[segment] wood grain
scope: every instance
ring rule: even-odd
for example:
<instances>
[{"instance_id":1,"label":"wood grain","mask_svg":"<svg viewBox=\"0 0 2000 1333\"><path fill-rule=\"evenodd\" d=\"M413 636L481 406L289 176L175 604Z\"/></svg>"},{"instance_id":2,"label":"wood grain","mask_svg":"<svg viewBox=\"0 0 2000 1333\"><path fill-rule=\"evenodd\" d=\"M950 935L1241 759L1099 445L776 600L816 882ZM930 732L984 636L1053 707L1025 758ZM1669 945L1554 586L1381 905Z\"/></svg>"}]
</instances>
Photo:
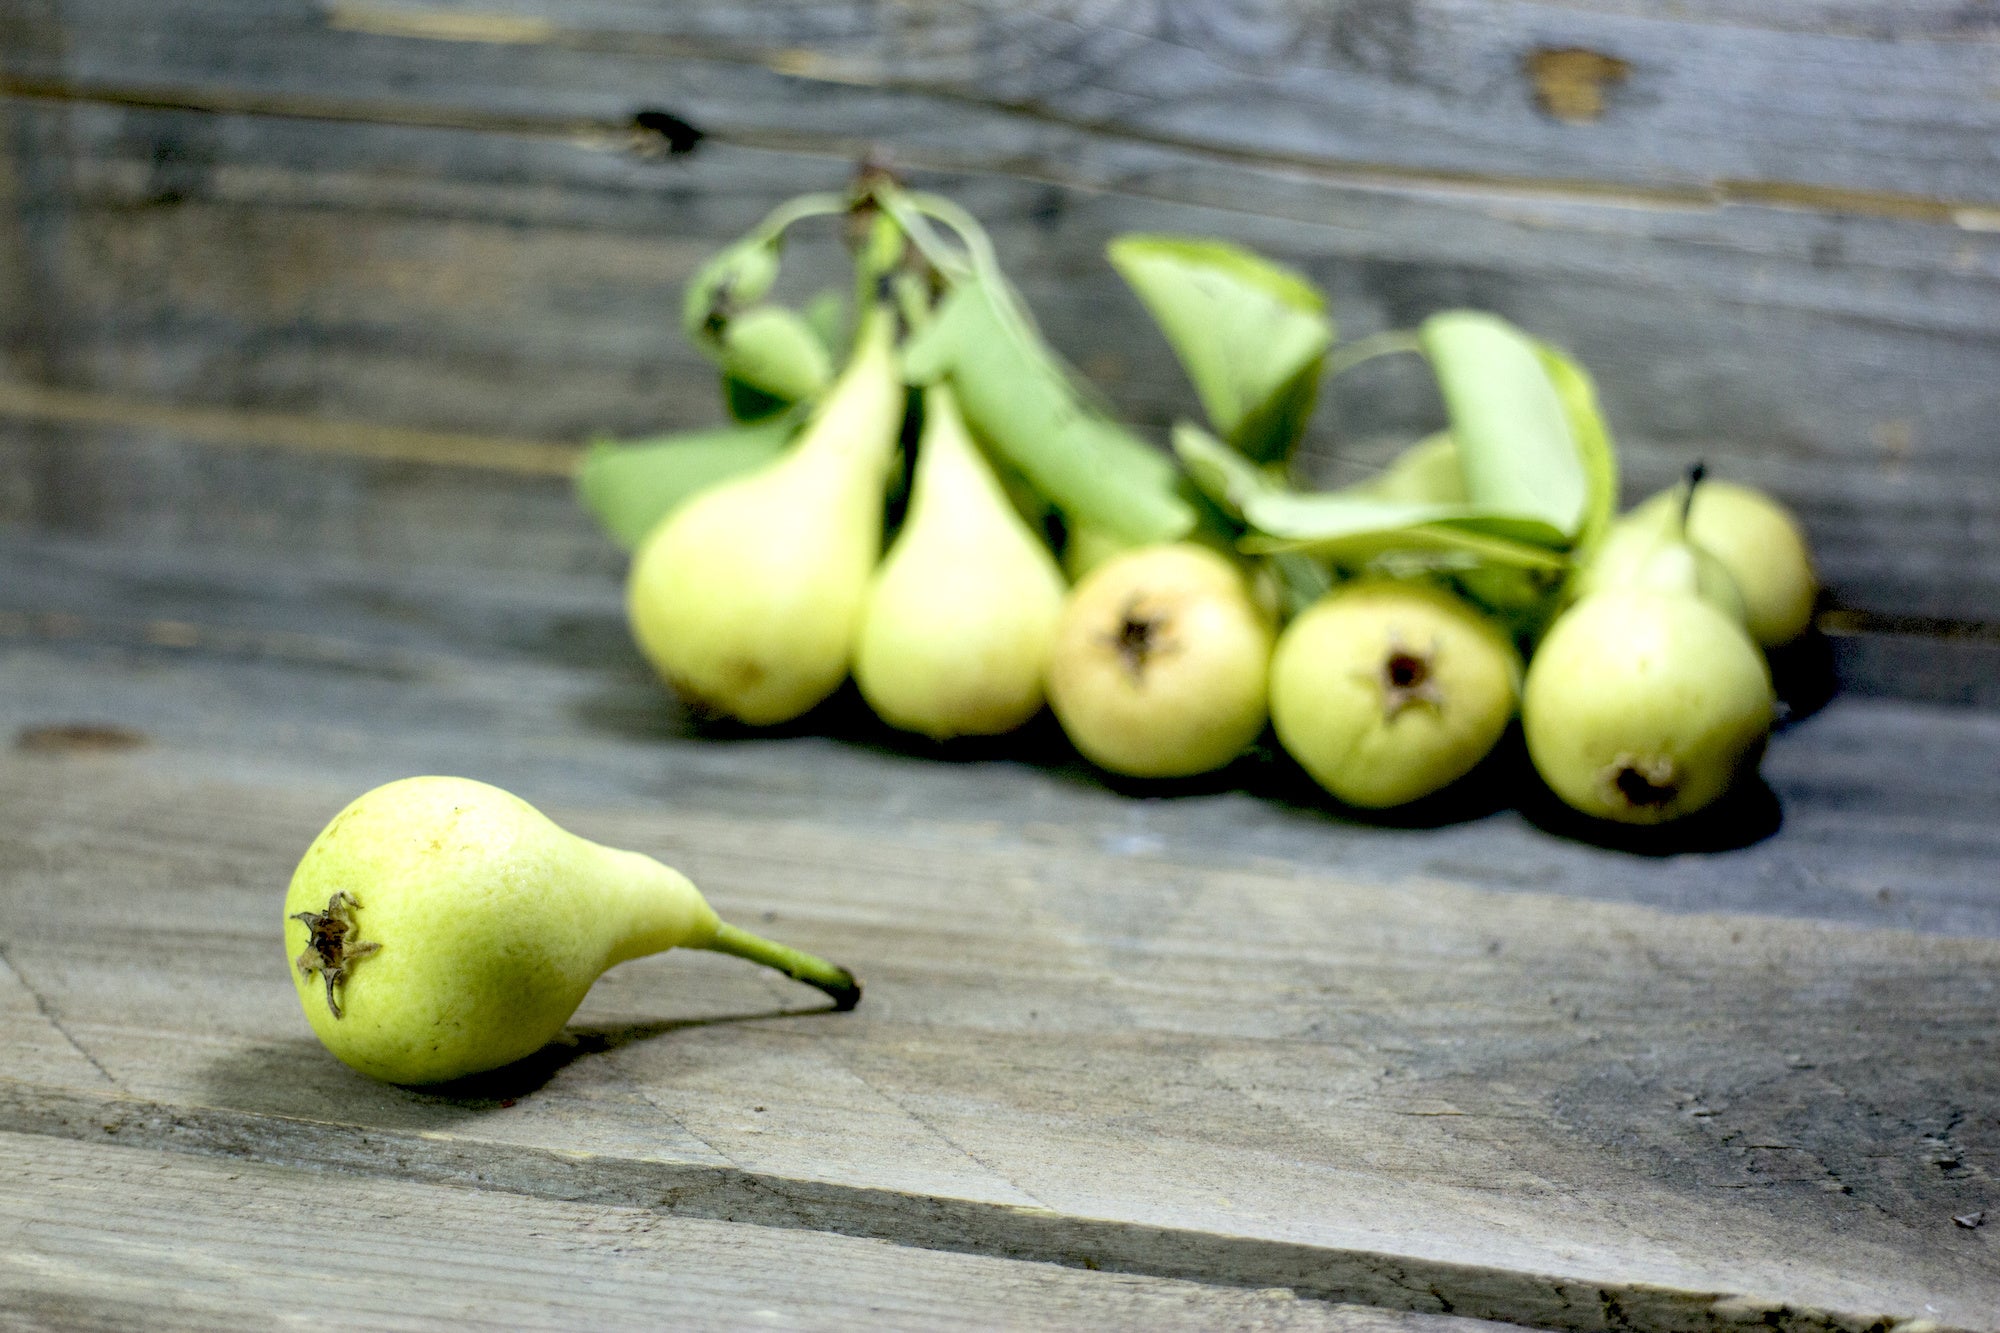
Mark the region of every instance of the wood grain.
<instances>
[{"instance_id":1,"label":"wood grain","mask_svg":"<svg viewBox=\"0 0 2000 1333\"><path fill-rule=\"evenodd\" d=\"M2000 1285L1988 1238L1949 1219L1990 1205L1999 1142L1989 1016L2000 960L1994 942L1846 930L1738 916L1679 916L1424 880L1376 885L1336 875L1200 869L1167 862L854 836L819 823L630 810L553 811L584 834L659 854L694 874L721 909L849 962L869 980L869 1001L852 1015L817 1014L783 983L711 956L644 960L608 975L579 1014L573 1039L516 1072L448 1096L388 1090L342 1071L302 1031L267 917L296 850L345 795L299 775L251 788L97 758L0 763L8 868L0 932L21 985L115 1086L77 1070L0 1082L8 1129L421 1180L1206 1281L1289 1286L1311 1296L1580 1327L1702 1328L1747 1321L1819 1329L1891 1314L1989 1328Z\"/></svg>"},{"instance_id":2,"label":"wood grain","mask_svg":"<svg viewBox=\"0 0 2000 1333\"><path fill-rule=\"evenodd\" d=\"M1400 1333L1498 1333L1480 1321L1300 1300L1288 1290L1250 1291L937 1252L807 1230L755 1227L676 1217L654 1209L561 1203L503 1192L323 1173L250 1161L220 1161L33 1137L0 1134L0 1327L261 1329L305 1316L370 1327L437 1329L479 1325L542 1329L688 1326L935 1328L942 1322L990 1328L1129 1327Z\"/></svg>"},{"instance_id":3,"label":"wood grain","mask_svg":"<svg viewBox=\"0 0 2000 1333\"><path fill-rule=\"evenodd\" d=\"M72 723L114 726L150 742L123 755L132 764L197 770L254 785L288 755L308 757L315 774L356 790L416 771L457 771L497 781L538 801L667 806L833 824L892 837L943 836L1006 848L1134 855L1223 868L1259 863L1308 873L1331 865L1383 883L1425 876L1643 904L1671 911L1751 911L1846 923L2000 937L1991 867L2000 861L2000 829L1989 816L2000 787L1992 762L2000 731L1992 713L1842 697L1775 736L1762 770L1769 789L1712 826L1614 852L1536 802L1517 751L1442 805L1386 819L1340 810L1268 749L1211 778L1180 784L1114 784L1084 766L1047 721L993 743L937 747L888 731L850 694L792 727L759 734L698 727L661 688L631 645L615 580L541 572L413 565L393 525L370 529L379 560L302 568L282 561L276 543L227 562L193 560L168 545L0 543L0 647L6 651L0 737ZM496 510L491 528L534 538L534 513Z\"/></svg>"},{"instance_id":4,"label":"wood grain","mask_svg":"<svg viewBox=\"0 0 2000 1333\"><path fill-rule=\"evenodd\" d=\"M1930 0L1821 26L1826 14L1751 2L1664 14L1615 3L1481 4L1460 0L1178 9L1139 5L924 3L898 7L704 4L664 8L621 0L581 4L252 3L248 0L185 0L138 9L122 0L66 0L40 50L25 42L12 73L95 89L148 88L448 107L469 115L588 119L633 111L668 90L681 115L729 133L879 135L883 130L967 140L967 117L922 126L905 113L914 106L1000 110L1055 126L1277 162L1372 167L1387 175L1629 186L1702 198L1727 189L1806 202L1900 195L1927 202L2000 203L1991 156L2000 120L1989 99L1996 29L1991 17ZM1533 77L1537 51L1599 52L1629 65L1586 125L1552 115Z\"/></svg>"},{"instance_id":5,"label":"wood grain","mask_svg":"<svg viewBox=\"0 0 2000 1333\"><path fill-rule=\"evenodd\" d=\"M67 421L190 405L436 434L494 438L496 460L526 445L713 421L713 374L673 335L666 316L692 263L790 192L835 183L871 144L986 216L1053 339L1152 432L1195 405L1158 336L1100 258L1105 239L1128 228L1231 235L1297 265L1332 292L1345 334L1363 335L1456 303L1490 306L1580 353L1597 373L1627 458L1630 496L1665 483L1694 460L1773 490L1802 510L1839 602L1870 613L1993 623L2000 615L2000 562L1987 519L2000 505L1990 423L2000 412L2000 237L1976 207L1894 208L1784 194L1575 189L1503 175L1462 179L1227 151L1164 135L1034 114L983 93L828 81L846 51L874 46L921 61L926 45L1036 43L1040 13L975 34L967 11L909 33L830 19L776 49L791 10L679 11L679 19L585 12L575 22L686 24L620 54L528 9L499 18L550 30L549 40L439 41L421 30L497 21L488 10L346 10L343 30L319 10L271 11L255 22L204 6L185 19L215 43L134 45L124 25L79 9L17 45L16 72L72 66L137 78L172 51L206 51L178 94L35 83L47 95L8 101L12 228L0 274L10 314L0 346L17 400L42 390L89 394ZM1313 471L1326 481L1355 477L1436 420L1436 402L1418 374L1384 365L1335 385L1310 441ZM1874 33L1804 34L1782 16L1697 14L1687 24L1856 49L1947 50L1977 62L2000 47L1929 7L1886 18ZM663 86L713 103L675 102L709 134L683 155L652 153L630 119ZM335 49L383 87L285 91ZM1474 33L1495 10L1425 11L1425 23ZM802 288L833 272L824 245L799 252ZM825 56L821 77L770 71ZM1228 33L1186 34L1193 53ZM61 480L86 493L101 483L71 472ZM1150 19L1131 41L1158 47ZM620 85L621 60L648 71Z\"/></svg>"}]
</instances>

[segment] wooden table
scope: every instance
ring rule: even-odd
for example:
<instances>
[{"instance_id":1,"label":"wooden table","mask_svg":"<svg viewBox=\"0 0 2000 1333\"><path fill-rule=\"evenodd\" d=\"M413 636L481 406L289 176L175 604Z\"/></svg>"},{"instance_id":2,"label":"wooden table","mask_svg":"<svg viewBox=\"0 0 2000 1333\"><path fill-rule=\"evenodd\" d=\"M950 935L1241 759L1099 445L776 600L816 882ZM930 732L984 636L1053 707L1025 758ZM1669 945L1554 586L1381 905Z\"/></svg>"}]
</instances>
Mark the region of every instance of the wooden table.
<instances>
[{"instance_id":1,"label":"wooden table","mask_svg":"<svg viewBox=\"0 0 2000 1333\"><path fill-rule=\"evenodd\" d=\"M1738 848L1649 855L1588 845L1531 823L1490 790L1422 826L1369 825L1325 811L1262 758L1207 786L1121 793L1078 767L1048 736L940 755L871 727L848 701L784 736L699 733L624 644L611 579L349 575L150 557L46 538L7 543L0 653L0 999L6 1056L0 1083L0 1312L25 1324L194 1327L338 1315L370 1324L830 1323L1446 1329L1483 1317L1572 1329L1846 1328L1910 1321L2000 1329L2000 1077L1993 1019L2000 969L1994 715L1844 697L1777 736L1765 767L1783 827ZM853 965L870 987L855 1013L826 1013L804 989L719 956L672 954L622 965L598 984L566 1039L526 1066L444 1095L373 1084L332 1061L308 1034L286 978L278 905L295 857L341 803L375 782L415 772L460 772L514 788L584 835L656 854L694 875L723 911Z\"/></svg>"},{"instance_id":2,"label":"wooden table","mask_svg":"<svg viewBox=\"0 0 2000 1333\"><path fill-rule=\"evenodd\" d=\"M1581 1330L2000 1328L2000 466L2000 184L1993 14L1959 1L1352 0L1348 3L685 0L18 0L0 6L0 1327L764 1326L1270 1327L1463 1333L1479 1318ZM1150 438L1199 405L1103 248L1126 229L1223 235L1294 266L1329 293L1345 341L1472 304L1570 349L1598 376L1633 500L1696 461L1779 494L1804 517L1831 591L1825 648L1845 691L1774 738L1760 796L1678 841L1600 847L1536 801L1515 756L1456 802L1386 823L1340 815L1267 754L1205 784L1120 788L1088 772L1049 731L943 754L884 733L848 699L781 735L701 731L643 671L619 616L618 555L581 517L566 481L583 441L713 424L715 373L674 328L682 285L701 262L789 195L840 186L869 152L976 212L1051 340ZM518 791L579 832L679 864L732 916L855 966L870 988L853 1014L731 959L666 955L608 974L561 1043L522 1068L445 1096L368 1083L316 1046L291 997L278 905L295 859L336 809L372 784L423 771L477 776ZM1440 422L1428 377L1391 357L1329 385L1302 462L1320 481L1352 480ZM796 296L847 277L829 228L786 253Z\"/></svg>"}]
</instances>

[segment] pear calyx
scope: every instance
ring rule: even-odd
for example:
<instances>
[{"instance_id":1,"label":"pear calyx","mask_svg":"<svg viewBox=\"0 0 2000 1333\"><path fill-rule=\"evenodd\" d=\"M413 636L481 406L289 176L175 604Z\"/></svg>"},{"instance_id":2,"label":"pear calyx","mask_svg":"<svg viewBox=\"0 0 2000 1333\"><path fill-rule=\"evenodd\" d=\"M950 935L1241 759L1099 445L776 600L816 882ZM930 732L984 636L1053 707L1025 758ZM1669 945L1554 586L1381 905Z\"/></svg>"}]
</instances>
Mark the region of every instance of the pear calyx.
<instances>
[{"instance_id":1,"label":"pear calyx","mask_svg":"<svg viewBox=\"0 0 2000 1333\"><path fill-rule=\"evenodd\" d=\"M1385 721L1393 720L1409 708L1420 705L1436 708L1443 706L1444 697L1435 677L1435 659L1442 648L1436 644L1427 652L1412 649L1399 639L1392 639L1389 651L1382 662L1378 681L1382 699L1382 712Z\"/></svg>"},{"instance_id":2,"label":"pear calyx","mask_svg":"<svg viewBox=\"0 0 2000 1333\"><path fill-rule=\"evenodd\" d=\"M1147 611L1144 596L1135 595L1126 605L1116 631L1103 635L1103 641L1115 651L1135 685L1141 682L1152 659L1178 651L1180 645L1174 633L1175 617L1172 611L1165 608Z\"/></svg>"},{"instance_id":3,"label":"pear calyx","mask_svg":"<svg viewBox=\"0 0 2000 1333\"><path fill-rule=\"evenodd\" d=\"M1669 757L1662 755L1651 756L1621 755L1603 772L1602 779L1614 795L1635 809L1662 808L1670 806L1679 794L1683 779L1679 766Z\"/></svg>"},{"instance_id":4,"label":"pear calyx","mask_svg":"<svg viewBox=\"0 0 2000 1333\"><path fill-rule=\"evenodd\" d=\"M380 942L363 942L350 938L356 927L351 912L361 904L343 889L332 894L323 912L307 911L293 914L291 918L306 924L309 934L307 945L295 962L303 976L318 975L324 981L328 1008L336 1020L344 1015L335 990L344 983L353 962L381 950Z\"/></svg>"}]
</instances>

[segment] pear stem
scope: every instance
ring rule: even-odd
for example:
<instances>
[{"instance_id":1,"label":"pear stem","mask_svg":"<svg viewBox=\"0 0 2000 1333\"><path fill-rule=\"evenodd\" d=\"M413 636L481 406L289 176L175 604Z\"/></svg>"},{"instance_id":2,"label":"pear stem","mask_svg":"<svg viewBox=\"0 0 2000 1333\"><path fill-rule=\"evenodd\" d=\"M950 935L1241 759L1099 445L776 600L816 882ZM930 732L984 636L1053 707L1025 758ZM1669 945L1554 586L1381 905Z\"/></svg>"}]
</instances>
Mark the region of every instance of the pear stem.
<instances>
[{"instance_id":1,"label":"pear stem","mask_svg":"<svg viewBox=\"0 0 2000 1333\"><path fill-rule=\"evenodd\" d=\"M1697 461L1689 470L1686 480L1686 485L1680 510L1681 539L1686 540L1688 524L1696 490L1705 478L1706 470L1705 461Z\"/></svg>"},{"instance_id":2,"label":"pear stem","mask_svg":"<svg viewBox=\"0 0 2000 1333\"><path fill-rule=\"evenodd\" d=\"M854 1008L862 997L861 983L849 970L821 958L758 936L726 923L721 923L713 940L701 947L735 956L773 968L796 980L821 990L834 1000L836 1009L843 1011Z\"/></svg>"}]
</instances>

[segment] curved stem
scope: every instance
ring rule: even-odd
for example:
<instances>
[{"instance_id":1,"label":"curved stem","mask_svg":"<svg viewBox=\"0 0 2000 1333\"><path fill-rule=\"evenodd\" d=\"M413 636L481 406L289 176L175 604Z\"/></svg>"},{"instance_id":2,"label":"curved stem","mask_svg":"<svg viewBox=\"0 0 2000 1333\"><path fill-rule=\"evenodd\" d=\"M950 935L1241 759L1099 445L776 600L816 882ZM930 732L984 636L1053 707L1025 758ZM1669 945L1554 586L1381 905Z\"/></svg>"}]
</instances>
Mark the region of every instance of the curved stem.
<instances>
[{"instance_id":1,"label":"curved stem","mask_svg":"<svg viewBox=\"0 0 2000 1333\"><path fill-rule=\"evenodd\" d=\"M758 936L726 923L721 923L714 939L702 947L732 955L776 969L797 980L821 990L834 1000L836 1010L850 1010L859 1002L862 992L861 983L850 971L819 957Z\"/></svg>"},{"instance_id":2,"label":"curved stem","mask_svg":"<svg viewBox=\"0 0 2000 1333\"><path fill-rule=\"evenodd\" d=\"M768 214L750 234L767 239L781 233L797 222L813 217L844 213L850 208L850 201L844 196L831 193L805 194L785 202Z\"/></svg>"},{"instance_id":3,"label":"curved stem","mask_svg":"<svg viewBox=\"0 0 2000 1333\"><path fill-rule=\"evenodd\" d=\"M1330 376L1338 376L1370 360L1387 355L1421 351L1421 345L1415 330L1387 330L1334 348L1328 354L1325 373Z\"/></svg>"}]
</instances>

